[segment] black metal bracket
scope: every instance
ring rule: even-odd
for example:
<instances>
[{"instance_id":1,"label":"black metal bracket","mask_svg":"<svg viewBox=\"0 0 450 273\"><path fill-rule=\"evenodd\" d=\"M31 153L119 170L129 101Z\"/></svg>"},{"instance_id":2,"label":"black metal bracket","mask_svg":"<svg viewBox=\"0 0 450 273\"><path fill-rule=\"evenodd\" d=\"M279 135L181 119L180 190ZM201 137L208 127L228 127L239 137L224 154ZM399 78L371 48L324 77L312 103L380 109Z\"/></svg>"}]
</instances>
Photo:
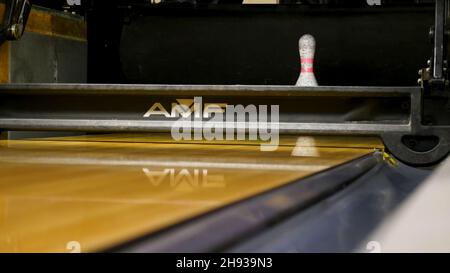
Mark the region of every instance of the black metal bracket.
<instances>
[{"instance_id":1,"label":"black metal bracket","mask_svg":"<svg viewBox=\"0 0 450 273\"><path fill-rule=\"evenodd\" d=\"M450 19L450 0L435 0L435 20L434 25L430 29L429 36L433 43L432 56L427 62L427 67L419 70L419 78L418 82L422 88L420 105L415 106L421 109L420 113L417 117L417 130L414 134L407 136L389 136L385 138L385 143L394 154L399 153L408 153L400 143L419 154L413 155L405 155L410 158L418 156L423 156L426 150L431 151L432 146L438 147L443 144L448 146L448 143L441 143L439 139L445 138L448 139L450 135L450 131L446 130L442 132L443 136L439 136L436 131L448 126L450 122L450 92L448 72L449 53Z\"/></svg>"},{"instance_id":2,"label":"black metal bracket","mask_svg":"<svg viewBox=\"0 0 450 273\"><path fill-rule=\"evenodd\" d=\"M418 82L427 92L448 90L449 83L448 80L448 49L449 51L448 43L450 32L449 26L450 14L450 0L436 0L435 5L435 19L434 26L430 27L429 36L433 43L432 56L427 62L427 67L419 70L419 78Z\"/></svg>"},{"instance_id":3,"label":"black metal bracket","mask_svg":"<svg viewBox=\"0 0 450 273\"><path fill-rule=\"evenodd\" d=\"M5 13L2 27L0 31L0 44L7 40L17 40L21 38L25 29L29 14L31 10L31 2L28 0L6 0Z\"/></svg>"}]
</instances>

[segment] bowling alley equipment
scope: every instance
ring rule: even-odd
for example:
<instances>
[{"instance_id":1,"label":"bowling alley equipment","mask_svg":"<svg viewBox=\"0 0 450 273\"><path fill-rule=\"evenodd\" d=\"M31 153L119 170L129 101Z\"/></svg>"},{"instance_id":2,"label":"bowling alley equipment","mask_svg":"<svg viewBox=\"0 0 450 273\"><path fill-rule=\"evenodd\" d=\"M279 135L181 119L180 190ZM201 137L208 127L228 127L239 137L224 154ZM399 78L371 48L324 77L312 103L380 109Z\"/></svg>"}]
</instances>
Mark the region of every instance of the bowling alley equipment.
<instances>
[{"instance_id":1,"label":"bowling alley equipment","mask_svg":"<svg viewBox=\"0 0 450 273\"><path fill-rule=\"evenodd\" d=\"M257 7L195 5L182 7L163 4L137 3L122 5L93 1L87 10L87 18L74 7L65 7L58 11L35 7L31 9L23 37L4 37L2 50L6 49L10 68L22 64L21 69L6 70L8 79L0 88L0 252L152 252L353 251L382 222L434 171L438 163L445 161L450 150L450 122L449 118L446 32L449 1L437 0L435 4L416 3L411 7L396 6L343 8L325 4L319 7L314 5ZM275 150L260 151L265 140L248 138L212 140L197 138L174 140L170 133L182 116L198 122L196 130L203 130L214 116L207 110L238 106L278 106L267 118L277 115L279 139ZM404 31L396 39L386 39L391 34L377 27L395 19L399 22L391 28ZM250 31L251 22L277 33L279 39L268 39L266 32ZM349 28L331 28L335 24L353 25L354 43L345 43ZM215 120L216 129L238 129L237 123ZM244 113L240 122L252 127L262 127ZM372 83L368 85L328 84L334 79L339 83ZM371 54L363 45L376 44ZM50 31L35 34L37 26ZM86 61L89 68L87 79L83 73ZM398 56L397 66L392 65L392 55ZM51 79L34 77L41 74L52 75ZM288 24L286 28L272 28L279 23ZM216 35L201 35L210 28ZM429 35L433 42L423 50ZM422 66L417 86L416 70ZM268 20L268 9L277 15ZM80 27L72 33L67 25ZM244 37L260 38L264 44ZM39 55L41 62L34 62L33 55ZM375 43L363 41L372 36ZM8 3L4 10L14 11ZM44 54L48 48L54 55ZM26 53L32 57L21 60ZM344 15L347 20L335 20ZM166 24L155 23L170 19ZM170 44L178 50L170 51Z\"/></svg>"}]
</instances>

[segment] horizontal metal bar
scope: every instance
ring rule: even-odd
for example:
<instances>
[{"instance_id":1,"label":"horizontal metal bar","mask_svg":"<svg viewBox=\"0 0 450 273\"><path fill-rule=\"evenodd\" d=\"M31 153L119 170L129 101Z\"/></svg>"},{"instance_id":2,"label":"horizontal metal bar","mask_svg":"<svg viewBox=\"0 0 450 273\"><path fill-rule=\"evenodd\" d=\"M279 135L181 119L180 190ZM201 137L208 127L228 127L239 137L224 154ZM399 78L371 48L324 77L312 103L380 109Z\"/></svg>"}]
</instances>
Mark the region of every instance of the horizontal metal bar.
<instances>
[{"instance_id":1,"label":"horizontal metal bar","mask_svg":"<svg viewBox=\"0 0 450 273\"><path fill-rule=\"evenodd\" d=\"M118 132L122 131L133 132L147 132L149 131L162 132L170 131L176 121L150 121L128 120L95 120L81 119L77 120L71 119L26 119L0 118L0 127L9 130L30 130L69 131L73 130L80 131L105 131ZM408 124L403 125L399 124L379 124L357 123L279 123L279 133L294 134L298 133L329 134L379 134L389 132L403 132L407 133L411 131L411 126ZM215 127L217 128L221 127L225 130L227 129L246 128L246 132L258 132L257 124L248 123L240 126L235 123L223 123L224 127L222 127L222 123L218 123ZM204 128L202 127L192 127L192 131ZM182 126L183 122L178 124ZM209 122L213 125L215 123Z\"/></svg>"},{"instance_id":2,"label":"horizontal metal bar","mask_svg":"<svg viewBox=\"0 0 450 273\"><path fill-rule=\"evenodd\" d=\"M237 85L139 85L95 84L0 84L0 128L6 130L86 131L131 132L170 131L177 118L160 116L144 117L144 113L155 103L162 103L165 107L169 107L180 98L202 97L205 103L223 102L228 105L258 105L279 104L279 132L283 134L311 133L379 135L388 132L411 132L411 113L400 109L403 102L412 104L419 97L421 90L417 87L322 86L318 87ZM258 124L246 123L241 125L237 122L216 124L203 120L217 128L258 128Z\"/></svg>"},{"instance_id":3,"label":"horizontal metal bar","mask_svg":"<svg viewBox=\"0 0 450 273\"><path fill-rule=\"evenodd\" d=\"M143 95L150 96L155 95L170 96L183 95L190 96L194 95L215 96L221 96L225 95L236 96L259 96L267 94L289 96L352 96L357 94L363 96L385 96L390 97L401 96L405 96L415 92L420 92L420 87L384 87L362 86L331 86L309 87L274 85L143 85L135 84L131 85L127 84L0 84L0 96L5 95L66 95L125 95L129 96L134 95Z\"/></svg>"},{"instance_id":4,"label":"horizontal metal bar","mask_svg":"<svg viewBox=\"0 0 450 273\"><path fill-rule=\"evenodd\" d=\"M199 136L199 129L234 129L234 132L249 134L248 138L265 137L269 135L273 137L277 129L279 134L305 134L368 135L381 137L388 150L403 161L414 164L430 164L439 160L448 153L448 128L422 125L423 96L420 87L327 86L311 87L248 85L138 85L94 84L0 84L0 130L88 132L168 132L178 128L183 138L189 133ZM439 138L438 146L426 152L413 150L403 142L403 137L408 135L432 136ZM180 118L185 115L192 118L193 114L203 119L197 125L195 120L184 128ZM202 130L202 137L217 137L217 130L212 136L208 131ZM211 105L216 105L221 111L209 112ZM236 121L246 121L246 124L240 124Z\"/></svg>"}]
</instances>

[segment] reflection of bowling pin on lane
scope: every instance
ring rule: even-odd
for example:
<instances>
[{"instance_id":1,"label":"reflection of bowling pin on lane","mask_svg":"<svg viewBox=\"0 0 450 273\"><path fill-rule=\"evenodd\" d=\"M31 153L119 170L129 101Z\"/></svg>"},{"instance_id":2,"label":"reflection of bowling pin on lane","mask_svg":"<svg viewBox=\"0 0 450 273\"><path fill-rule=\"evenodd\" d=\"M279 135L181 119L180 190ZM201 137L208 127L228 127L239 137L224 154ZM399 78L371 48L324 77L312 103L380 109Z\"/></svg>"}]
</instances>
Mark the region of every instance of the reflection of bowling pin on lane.
<instances>
[{"instance_id":1,"label":"reflection of bowling pin on lane","mask_svg":"<svg viewBox=\"0 0 450 273\"><path fill-rule=\"evenodd\" d=\"M315 40L313 36L309 34L304 34L299 40L299 50L301 62L301 71L299 77L297 81L296 86L318 86L315 76L314 77L313 65L315 50Z\"/></svg>"}]
</instances>

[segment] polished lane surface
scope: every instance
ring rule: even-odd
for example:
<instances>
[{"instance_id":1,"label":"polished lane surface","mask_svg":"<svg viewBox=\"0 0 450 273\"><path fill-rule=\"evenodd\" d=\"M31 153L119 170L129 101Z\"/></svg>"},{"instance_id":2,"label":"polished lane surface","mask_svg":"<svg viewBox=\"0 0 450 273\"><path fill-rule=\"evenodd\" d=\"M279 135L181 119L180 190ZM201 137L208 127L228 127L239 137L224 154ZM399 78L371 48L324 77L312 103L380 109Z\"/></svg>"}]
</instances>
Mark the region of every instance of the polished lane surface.
<instances>
[{"instance_id":1,"label":"polished lane surface","mask_svg":"<svg viewBox=\"0 0 450 273\"><path fill-rule=\"evenodd\" d=\"M383 149L379 139L355 137L319 137L295 136L283 137L277 150L270 152L262 152L258 142L210 142L192 141L174 143L168 136L161 134L118 135L114 134L23 140L0 140L0 252L41 252L100 251L146 234L157 231L190 218L283 185L365 155L376 149Z\"/></svg>"}]
</instances>

